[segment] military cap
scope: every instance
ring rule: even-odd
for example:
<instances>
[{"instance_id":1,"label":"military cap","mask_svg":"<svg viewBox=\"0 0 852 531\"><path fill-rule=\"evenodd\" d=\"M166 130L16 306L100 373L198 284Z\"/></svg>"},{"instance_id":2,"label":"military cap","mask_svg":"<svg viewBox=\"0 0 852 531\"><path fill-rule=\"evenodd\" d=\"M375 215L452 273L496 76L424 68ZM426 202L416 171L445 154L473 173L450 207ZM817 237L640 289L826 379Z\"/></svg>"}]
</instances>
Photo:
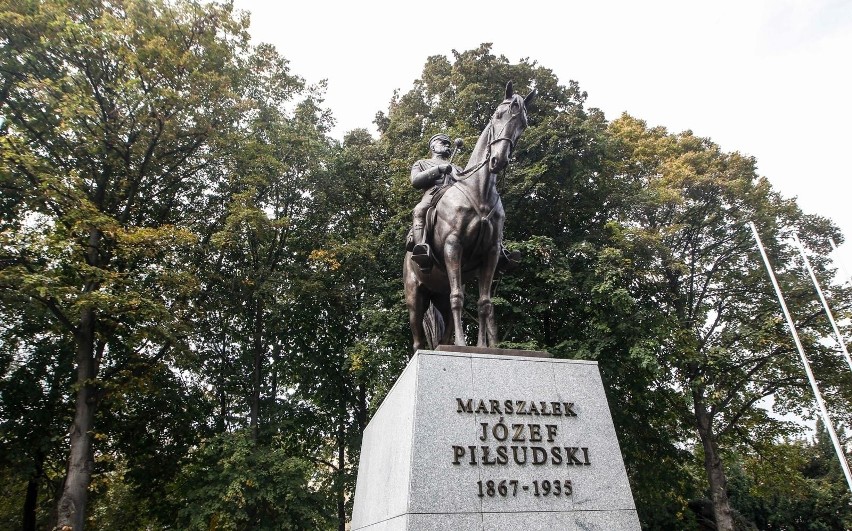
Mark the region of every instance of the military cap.
<instances>
[{"instance_id":1,"label":"military cap","mask_svg":"<svg viewBox=\"0 0 852 531\"><path fill-rule=\"evenodd\" d=\"M442 139L449 143L451 141L448 135L447 135L443 133L439 133L432 136L429 141L429 145L431 145L434 141L438 139Z\"/></svg>"}]
</instances>

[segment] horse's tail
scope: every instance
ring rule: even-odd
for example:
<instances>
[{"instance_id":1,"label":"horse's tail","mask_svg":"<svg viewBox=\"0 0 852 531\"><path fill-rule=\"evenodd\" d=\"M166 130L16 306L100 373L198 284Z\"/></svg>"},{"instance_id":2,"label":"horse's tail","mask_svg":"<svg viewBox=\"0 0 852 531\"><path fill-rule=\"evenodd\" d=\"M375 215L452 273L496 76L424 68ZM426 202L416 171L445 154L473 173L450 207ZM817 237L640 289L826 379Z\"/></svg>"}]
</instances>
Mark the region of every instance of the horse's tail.
<instances>
[{"instance_id":1,"label":"horse's tail","mask_svg":"<svg viewBox=\"0 0 852 531\"><path fill-rule=\"evenodd\" d=\"M434 350L440 343L445 331L445 323L442 315L432 303L424 315L423 324L428 348Z\"/></svg>"}]
</instances>

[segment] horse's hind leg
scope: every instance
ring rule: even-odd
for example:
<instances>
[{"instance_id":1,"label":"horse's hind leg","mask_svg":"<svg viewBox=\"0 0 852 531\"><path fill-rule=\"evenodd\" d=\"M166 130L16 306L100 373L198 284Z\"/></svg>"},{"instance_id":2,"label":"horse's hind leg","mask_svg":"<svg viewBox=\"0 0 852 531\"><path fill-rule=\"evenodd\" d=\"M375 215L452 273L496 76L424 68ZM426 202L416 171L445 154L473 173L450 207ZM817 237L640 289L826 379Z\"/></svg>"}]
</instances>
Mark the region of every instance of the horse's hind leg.
<instances>
[{"instance_id":1,"label":"horse's hind leg","mask_svg":"<svg viewBox=\"0 0 852 531\"><path fill-rule=\"evenodd\" d=\"M495 247L486 254L485 260L480 268L478 277L479 283L478 315L479 319L478 336L477 346L484 347L488 346L492 347L496 346L497 340L497 334L494 316L493 303L491 297L491 288L499 255L499 248Z\"/></svg>"}]
</instances>

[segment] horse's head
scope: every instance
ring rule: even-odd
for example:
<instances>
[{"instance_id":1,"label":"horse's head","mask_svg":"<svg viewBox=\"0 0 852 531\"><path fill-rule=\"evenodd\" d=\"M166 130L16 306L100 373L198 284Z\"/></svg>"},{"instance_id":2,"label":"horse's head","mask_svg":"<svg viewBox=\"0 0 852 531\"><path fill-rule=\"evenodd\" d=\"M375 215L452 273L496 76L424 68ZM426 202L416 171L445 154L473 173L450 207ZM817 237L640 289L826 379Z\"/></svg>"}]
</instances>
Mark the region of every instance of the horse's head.
<instances>
[{"instance_id":1,"label":"horse's head","mask_svg":"<svg viewBox=\"0 0 852 531\"><path fill-rule=\"evenodd\" d=\"M488 162L490 173L496 173L506 167L517 140L528 125L526 107L536 95L535 89L525 97L514 94L512 81L509 81L506 86L505 99L498 107L491 119L491 129L490 154Z\"/></svg>"}]
</instances>

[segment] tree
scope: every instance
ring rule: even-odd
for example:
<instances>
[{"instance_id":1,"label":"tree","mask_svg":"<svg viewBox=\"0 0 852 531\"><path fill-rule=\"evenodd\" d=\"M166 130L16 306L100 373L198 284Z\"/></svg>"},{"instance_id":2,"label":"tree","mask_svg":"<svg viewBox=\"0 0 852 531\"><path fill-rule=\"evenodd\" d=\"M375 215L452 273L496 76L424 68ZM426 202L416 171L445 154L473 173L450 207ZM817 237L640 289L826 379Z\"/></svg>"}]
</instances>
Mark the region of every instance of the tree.
<instances>
[{"instance_id":1,"label":"tree","mask_svg":"<svg viewBox=\"0 0 852 531\"><path fill-rule=\"evenodd\" d=\"M324 165L329 163L332 144L326 135L331 124L329 112L321 108L321 87L306 87L299 78L291 77L290 103L298 99L290 112L281 101L254 94L259 112L245 121L245 142L226 160L224 185L210 194L208 206L212 220L199 229L206 232L197 262L204 287L198 301L205 311L199 313L193 341L200 355L199 370L214 392L218 406L215 422L220 435L205 442L205 449L215 445L221 461L246 458L236 453L248 451L252 459L259 460L287 455L299 461L301 468L312 461L315 466L329 432L304 425L316 423L317 417L303 405L313 396L297 397L290 358L310 359L315 353L301 351L300 333L310 335L315 324L306 318L297 301L301 293L311 290L311 280L304 277L325 235L327 220L316 213L324 211L319 174L325 174ZM292 510L267 498L246 497L239 526L278 526L275 514ZM226 481L203 487L203 492L189 491L189 497L214 495L216 486L226 490L217 493L224 498L234 486ZM306 483L292 482L293 496L306 495ZM314 487L326 488L322 472L314 472ZM218 509L206 515L214 521L223 518ZM247 432L250 449L243 448ZM268 48L264 50L271 56L276 52Z\"/></svg>"},{"instance_id":2,"label":"tree","mask_svg":"<svg viewBox=\"0 0 852 531\"><path fill-rule=\"evenodd\" d=\"M397 248L401 249L389 224L388 190L391 186L381 146L361 129L346 134L342 145L336 146L328 160L327 170L313 175L311 190L315 200L308 225L315 237L303 240L304 263L292 304L281 318L289 341L283 365L286 380L293 389L293 400L304 405L312 424L303 428L302 441L311 444L319 475L325 478L336 505L337 529L344 530L351 507L361 434L366 425L370 404L377 405L376 398L383 395L404 365L408 348L403 308L399 299Z\"/></svg>"},{"instance_id":3,"label":"tree","mask_svg":"<svg viewBox=\"0 0 852 531\"><path fill-rule=\"evenodd\" d=\"M186 250L196 241L190 230L203 192L217 176L225 146L231 146L250 91L259 85L272 93L289 90L276 76L279 64L252 50L246 33L247 19L234 17L230 4L202 4L190 1L50 2L3 2L0 17L3 39L0 68L3 74L2 103L9 127L2 139L3 188L13 191L3 205L16 216L2 230L0 288L50 312L57 329L74 344L76 408L71 432L67 474L56 510L59 528L83 529L88 488L92 477L95 414L107 395L121 392L120 384L132 371L155 367L181 352L196 281L185 266Z\"/></svg>"},{"instance_id":4,"label":"tree","mask_svg":"<svg viewBox=\"0 0 852 531\"><path fill-rule=\"evenodd\" d=\"M637 193L620 236L622 252L633 261L632 297L656 308L666 332L658 346L659 363L670 381L689 400L670 404L676 412L684 403L690 406L681 412L699 437L717 528L734 529L722 453L744 446L758 448L791 431L792 427L769 416L759 402L772 395L782 410L801 410L809 401L802 371L746 222L754 220L769 245L772 262L781 275L785 295L795 311L808 351L818 364L832 366L837 361L818 340L828 333L806 279L795 272L794 251L784 240L795 229L810 246L825 252L829 237L840 238L836 228L823 218L803 215L793 201L783 199L756 175L754 160L736 153L723 153L716 145L689 132L671 136L662 128L649 129L643 122L626 115L610 123L610 131L621 152L619 172L636 179ZM849 307L849 294L836 291L840 308ZM824 258L815 261L823 279L829 274ZM838 378L823 379L823 384L838 385Z\"/></svg>"}]
</instances>

